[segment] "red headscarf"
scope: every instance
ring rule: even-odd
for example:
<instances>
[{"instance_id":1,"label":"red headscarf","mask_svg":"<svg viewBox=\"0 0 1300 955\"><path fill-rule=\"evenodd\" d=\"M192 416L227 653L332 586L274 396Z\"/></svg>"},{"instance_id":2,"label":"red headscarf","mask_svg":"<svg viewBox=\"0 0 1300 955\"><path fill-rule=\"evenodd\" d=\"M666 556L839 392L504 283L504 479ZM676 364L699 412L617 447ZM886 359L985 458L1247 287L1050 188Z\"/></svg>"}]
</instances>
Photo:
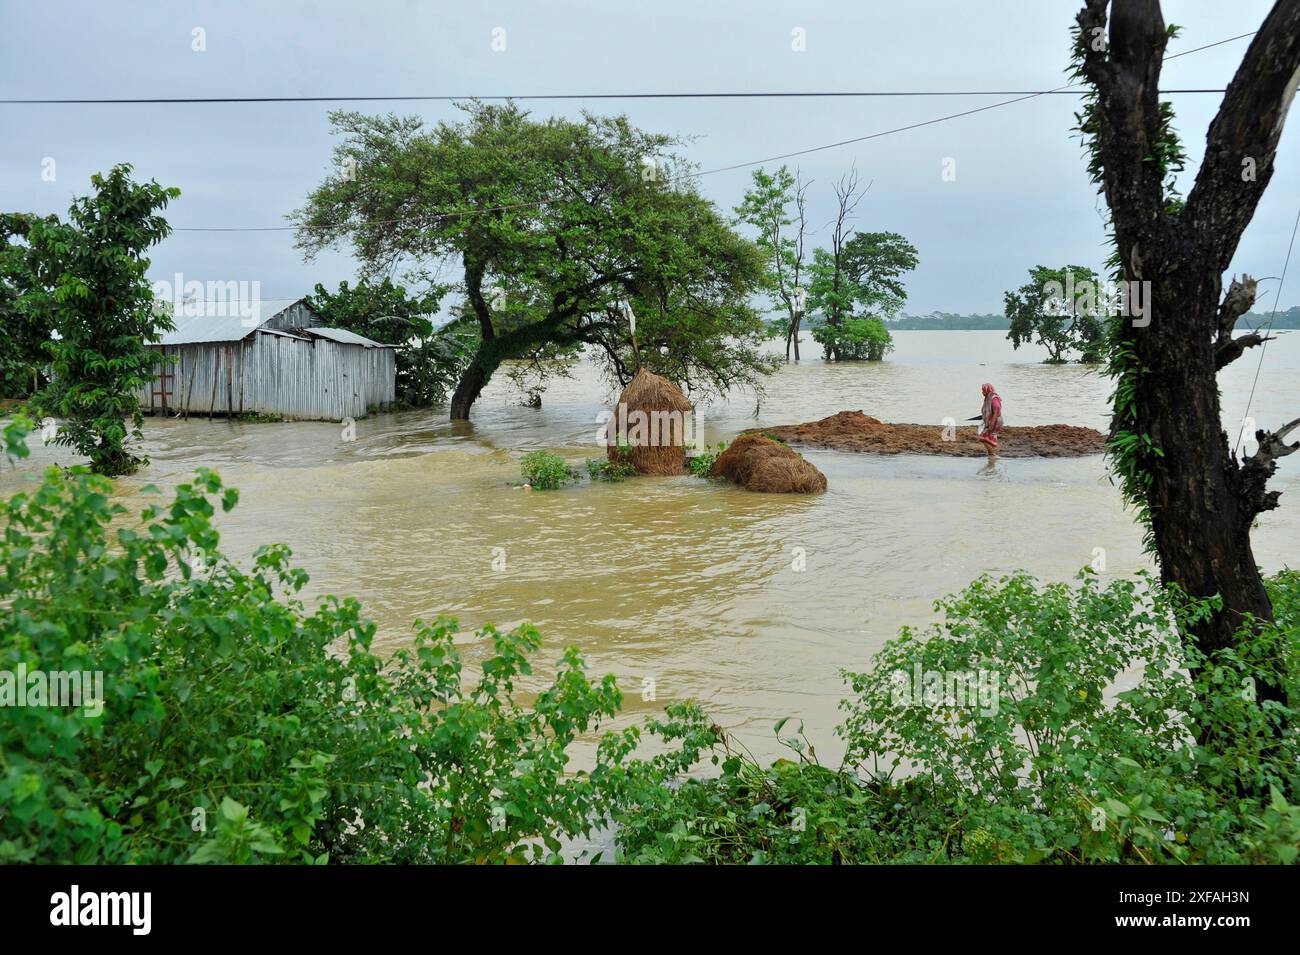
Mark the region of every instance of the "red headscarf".
<instances>
[{"instance_id":1,"label":"red headscarf","mask_svg":"<svg viewBox=\"0 0 1300 955\"><path fill-rule=\"evenodd\" d=\"M982 415L985 428L988 429L996 420L1000 425L1001 407L1001 400L994 387L991 383L985 383L980 387L985 400L982 407Z\"/></svg>"}]
</instances>

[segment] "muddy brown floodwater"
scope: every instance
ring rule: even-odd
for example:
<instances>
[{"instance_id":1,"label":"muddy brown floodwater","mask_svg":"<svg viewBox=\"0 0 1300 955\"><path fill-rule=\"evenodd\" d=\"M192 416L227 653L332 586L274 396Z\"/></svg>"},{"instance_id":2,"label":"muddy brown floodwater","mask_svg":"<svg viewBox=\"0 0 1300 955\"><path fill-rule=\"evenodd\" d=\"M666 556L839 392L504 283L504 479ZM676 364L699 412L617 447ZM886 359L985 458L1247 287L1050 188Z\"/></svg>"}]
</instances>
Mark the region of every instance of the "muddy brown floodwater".
<instances>
[{"instance_id":1,"label":"muddy brown floodwater","mask_svg":"<svg viewBox=\"0 0 1300 955\"><path fill-rule=\"evenodd\" d=\"M151 467L116 484L115 498L136 512L150 500L145 485L173 486L206 464L242 491L240 505L220 520L223 550L242 562L263 542L286 541L311 577L308 596L355 595L379 626L378 647L390 650L408 641L413 619L453 613L465 627L531 620L545 636L541 661L553 662L567 644L581 647L594 673L614 672L626 694L626 721L639 721L671 701L692 696L759 754L778 754L771 726L784 715L801 718L823 761L836 761L842 668L866 668L877 648L904 624L925 624L933 601L981 574L1025 569L1045 579L1067 579L1101 557L1109 577L1151 566L1141 552L1141 535L1108 478L1101 456L1005 458L993 474L981 475L983 460L901 453L885 456L801 448L830 481L826 493L814 496L757 494L686 475L529 493L519 490L519 456L532 449L551 448L576 463L603 455L596 442L598 415L610 397L608 385L588 367L548 389L540 409L522 407L501 374L474 408L472 423L452 424L443 410L375 416L358 422L353 442L330 423L242 424L224 421L148 419L145 431ZM1040 365L1041 353L1013 350L997 332L897 332L897 351L882 363L831 365L814 358L780 369L756 417L752 394L702 408L705 441L730 440L746 429L815 421L845 409L863 409L882 421L959 422L979 411L981 382L996 384L1012 427L1065 423L1104 431L1110 383L1090 368ZM1262 428L1300 414L1300 333L1270 343L1251 413ZM1256 555L1268 571L1296 561L1300 527L1300 454L1284 459L1272 486L1282 491L1280 509L1261 515ZM1221 376L1226 422L1237 433L1256 363L1236 362ZM19 468L0 468L0 491L30 486L47 463L70 459L39 447ZM481 659L483 647L466 641L466 661Z\"/></svg>"}]
</instances>

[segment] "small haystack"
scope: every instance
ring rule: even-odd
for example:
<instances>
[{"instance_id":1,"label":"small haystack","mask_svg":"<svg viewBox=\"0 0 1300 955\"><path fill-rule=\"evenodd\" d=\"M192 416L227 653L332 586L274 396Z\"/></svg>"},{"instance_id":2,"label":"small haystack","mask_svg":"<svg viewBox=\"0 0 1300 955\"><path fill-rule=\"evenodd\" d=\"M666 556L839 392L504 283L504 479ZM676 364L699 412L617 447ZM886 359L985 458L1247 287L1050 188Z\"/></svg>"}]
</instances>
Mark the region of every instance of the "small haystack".
<instances>
[{"instance_id":1,"label":"small haystack","mask_svg":"<svg viewBox=\"0 0 1300 955\"><path fill-rule=\"evenodd\" d=\"M740 436L719 455L711 471L711 476L723 477L749 491L775 493L823 493L827 487L827 480L822 472L786 445L759 433L748 433Z\"/></svg>"},{"instance_id":2,"label":"small haystack","mask_svg":"<svg viewBox=\"0 0 1300 955\"><path fill-rule=\"evenodd\" d=\"M607 428L607 457L612 462L631 462L641 474L660 475L675 475L685 473L685 447L687 430L691 428L692 406L686 397L671 381L641 368L620 395L619 402ZM621 451L619 445L624 442L631 448Z\"/></svg>"}]
</instances>

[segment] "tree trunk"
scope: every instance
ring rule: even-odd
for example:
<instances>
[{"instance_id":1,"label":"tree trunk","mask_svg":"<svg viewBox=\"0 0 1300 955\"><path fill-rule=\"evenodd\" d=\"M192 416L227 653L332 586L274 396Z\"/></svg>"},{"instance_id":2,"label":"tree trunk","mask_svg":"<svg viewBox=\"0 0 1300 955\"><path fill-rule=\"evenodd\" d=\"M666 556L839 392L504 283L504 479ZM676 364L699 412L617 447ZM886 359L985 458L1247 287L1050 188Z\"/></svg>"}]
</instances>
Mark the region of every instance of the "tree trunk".
<instances>
[{"instance_id":1,"label":"tree trunk","mask_svg":"<svg viewBox=\"0 0 1300 955\"><path fill-rule=\"evenodd\" d=\"M1152 275L1152 314L1166 318L1166 333L1152 336L1147 329L1130 327L1127 335L1143 365L1159 372L1139 376L1136 391L1137 425L1165 454L1152 459L1148 470L1151 480L1147 496L1162 582L1176 584L1194 597L1221 596L1223 611L1192 627L1190 636L1203 654L1234 646L1249 616L1258 621L1273 621L1273 608L1264 588L1251 545L1250 530L1256 514L1237 477L1240 472L1223 429L1213 345L1196 330L1213 324L1221 291L1217 273L1209 264L1195 263L1163 277ZM1258 698L1283 702L1286 696L1278 682L1259 681ZM1203 277L1195 286L1189 280L1198 275Z\"/></svg>"},{"instance_id":2,"label":"tree trunk","mask_svg":"<svg viewBox=\"0 0 1300 955\"><path fill-rule=\"evenodd\" d=\"M500 363L499 359L492 357L492 353L481 347L463 373L453 394L450 405L450 420L468 420L472 405L478 398Z\"/></svg>"},{"instance_id":3,"label":"tree trunk","mask_svg":"<svg viewBox=\"0 0 1300 955\"><path fill-rule=\"evenodd\" d=\"M1158 0L1088 0L1077 18L1076 53L1082 75L1095 86L1098 99L1085 110L1082 127L1095 146L1092 174L1106 196L1124 281L1145 292L1146 310L1120 318L1112 345L1112 368L1132 398L1117 390L1111 434L1140 444L1111 444L1112 454L1122 458L1126 495L1146 505L1162 578L1197 598L1221 597L1222 610L1191 626L1183 637L1206 655L1239 644L1251 621L1271 621L1274 615L1248 539L1256 515L1277 505L1278 492L1264 489L1280 457L1300 448L1282 441L1300 419L1271 432L1257 431L1260 450L1239 462L1230 450L1222 424L1216 372L1265 337L1231 337L1237 319L1254 302L1255 281L1234 282L1224 298L1221 279L1273 173L1278 142L1300 71L1300 0L1279 0L1257 32L1211 124L1200 169L1185 202L1168 192L1166 178L1181 165L1181 149L1160 104L1159 84L1168 35ZM1257 697L1283 702L1283 659L1277 654L1254 679Z\"/></svg>"}]
</instances>

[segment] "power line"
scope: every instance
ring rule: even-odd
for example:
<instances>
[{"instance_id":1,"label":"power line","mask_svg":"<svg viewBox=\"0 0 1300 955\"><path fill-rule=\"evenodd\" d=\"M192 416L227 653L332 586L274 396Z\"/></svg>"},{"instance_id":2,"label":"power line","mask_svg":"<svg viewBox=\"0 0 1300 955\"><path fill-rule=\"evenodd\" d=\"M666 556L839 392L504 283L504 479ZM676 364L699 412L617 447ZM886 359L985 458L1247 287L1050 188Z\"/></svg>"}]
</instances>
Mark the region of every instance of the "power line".
<instances>
[{"instance_id":1,"label":"power line","mask_svg":"<svg viewBox=\"0 0 1300 955\"><path fill-rule=\"evenodd\" d=\"M1267 321L1261 327L1266 336L1271 329L1277 311L1281 293L1285 280L1297 234L1300 229L1300 210L1298 210L1295 222L1288 246L1283 268L1276 293L1274 304ZM1249 395L1245 413L1237 440L1234 444L1233 453L1235 457L1245 431L1246 420L1249 416L1250 408L1259 378L1269 338L1265 337L1260 344L1260 354Z\"/></svg>"},{"instance_id":2,"label":"power line","mask_svg":"<svg viewBox=\"0 0 1300 955\"><path fill-rule=\"evenodd\" d=\"M1007 106L1041 96L1069 92L1081 94L1087 90L1075 90L1076 83L1068 83L1051 90L1030 92L991 104L911 124L853 138L783 154L682 175L678 179L697 179L705 176L752 167L880 138ZM547 200L541 200L480 209L434 214L426 217L432 222L466 215L501 212L544 205ZM295 231L299 226L287 225L270 227L174 227L173 232L266 232ZM1255 35L1252 31L1167 56L1166 61ZM361 226L384 225L402 221L413 216L406 216L391 219L375 220L360 224Z\"/></svg>"},{"instance_id":3,"label":"power line","mask_svg":"<svg viewBox=\"0 0 1300 955\"><path fill-rule=\"evenodd\" d=\"M919 90L871 91L751 91L679 92L579 93L555 94L319 96L204 97L0 99L0 105L160 105L385 102L422 102L622 100L818 98L878 98L999 96L1084 95L1083 90L1056 89L1050 90ZM1160 91L1161 95L1225 93L1225 88L1180 88Z\"/></svg>"},{"instance_id":4,"label":"power line","mask_svg":"<svg viewBox=\"0 0 1300 955\"><path fill-rule=\"evenodd\" d=\"M18 98L0 99L0 105L129 105L360 102L430 102L536 100L593 100L823 98L923 97L942 96L1007 96L1082 95L1083 91L1074 91L1067 86L1051 90L1033 91L977 90L829 91L651 92L463 95L436 94L432 95L314 96L208 97L74 98ZM1242 34L1165 57L1169 60L1255 35L1255 31ZM1224 88L1190 88L1159 91L1162 95L1224 93Z\"/></svg>"},{"instance_id":5,"label":"power line","mask_svg":"<svg viewBox=\"0 0 1300 955\"><path fill-rule=\"evenodd\" d=\"M1175 59L1196 52L1211 48L1241 39L1255 35L1257 31L1250 31L1245 33L1208 44L1175 54L1168 55L1163 58L1164 61Z\"/></svg>"}]
</instances>

